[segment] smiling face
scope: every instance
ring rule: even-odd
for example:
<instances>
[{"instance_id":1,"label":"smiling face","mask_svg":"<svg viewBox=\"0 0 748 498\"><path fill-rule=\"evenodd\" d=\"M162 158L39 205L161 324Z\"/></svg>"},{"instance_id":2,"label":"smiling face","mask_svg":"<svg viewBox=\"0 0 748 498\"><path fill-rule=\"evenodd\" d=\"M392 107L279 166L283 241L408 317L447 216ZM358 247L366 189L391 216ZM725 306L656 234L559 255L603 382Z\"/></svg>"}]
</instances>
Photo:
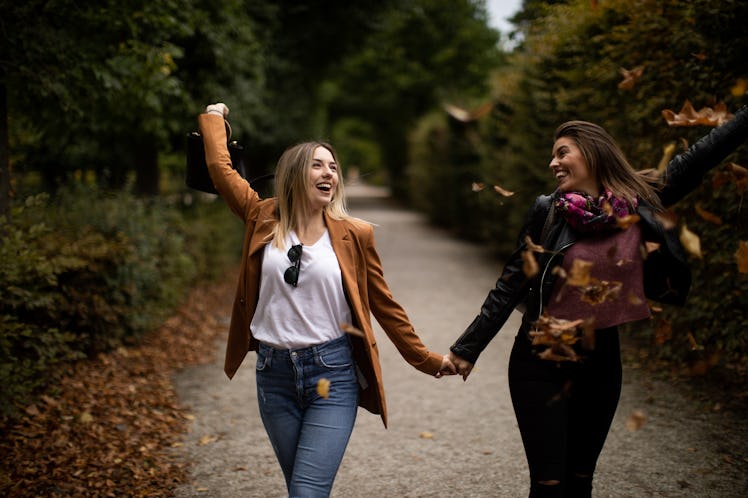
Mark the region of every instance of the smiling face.
<instances>
[{"instance_id":1,"label":"smiling face","mask_svg":"<svg viewBox=\"0 0 748 498\"><path fill-rule=\"evenodd\" d=\"M339 181L338 170L338 166L332 152L323 146L318 146L314 151L311 165L309 168L309 176L310 186L308 191L310 206L313 210L321 210L330 204L337 190Z\"/></svg>"},{"instance_id":2,"label":"smiling face","mask_svg":"<svg viewBox=\"0 0 748 498\"><path fill-rule=\"evenodd\" d=\"M558 187L561 192L584 192L592 196L596 196L600 194L600 189L597 177L589 168L587 162L580 149L574 140L569 137L563 136L556 140L553 147L552 159L549 165L558 183Z\"/></svg>"}]
</instances>

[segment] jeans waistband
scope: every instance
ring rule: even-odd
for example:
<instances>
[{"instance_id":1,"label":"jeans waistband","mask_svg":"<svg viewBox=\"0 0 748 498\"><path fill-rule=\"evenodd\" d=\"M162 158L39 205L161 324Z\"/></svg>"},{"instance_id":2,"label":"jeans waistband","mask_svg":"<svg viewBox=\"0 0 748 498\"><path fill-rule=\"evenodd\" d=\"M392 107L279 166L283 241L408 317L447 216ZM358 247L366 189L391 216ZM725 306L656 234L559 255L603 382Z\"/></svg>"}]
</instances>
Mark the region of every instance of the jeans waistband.
<instances>
[{"instance_id":1,"label":"jeans waistband","mask_svg":"<svg viewBox=\"0 0 748 498\"><path fill-rule=\"evenodd\" d=\"M336 349L342 347L350 347L350 339L347 333L342 336L332 340L315 345L302 348L284 349L286 348L278 348L265 343L260 343L259 347L265 355L285 355L287 356L294 352L297 357L313 356L321 352L328 351L332 349Z\"/></svg>"}]
</instances>

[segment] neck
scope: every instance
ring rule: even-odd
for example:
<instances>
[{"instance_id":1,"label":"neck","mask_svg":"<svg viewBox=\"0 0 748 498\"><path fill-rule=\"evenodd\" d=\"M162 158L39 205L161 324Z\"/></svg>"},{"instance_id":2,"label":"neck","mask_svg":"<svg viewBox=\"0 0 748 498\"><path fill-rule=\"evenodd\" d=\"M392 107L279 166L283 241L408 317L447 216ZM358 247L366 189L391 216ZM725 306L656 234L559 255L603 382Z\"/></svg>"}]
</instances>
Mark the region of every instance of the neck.
<instances>
[{"instance_id":1,"label":"neck","mask_svg":"<svg viewBox=\"0 0 748 498\"><path fill-rule=\"evenodd\" d=\"M306 217L300 218L295 229L297 235L301 243L307 245L312 245L320 238L326 229L323 213L323 210L315 210Z\"/></svg>"}]
</instances>

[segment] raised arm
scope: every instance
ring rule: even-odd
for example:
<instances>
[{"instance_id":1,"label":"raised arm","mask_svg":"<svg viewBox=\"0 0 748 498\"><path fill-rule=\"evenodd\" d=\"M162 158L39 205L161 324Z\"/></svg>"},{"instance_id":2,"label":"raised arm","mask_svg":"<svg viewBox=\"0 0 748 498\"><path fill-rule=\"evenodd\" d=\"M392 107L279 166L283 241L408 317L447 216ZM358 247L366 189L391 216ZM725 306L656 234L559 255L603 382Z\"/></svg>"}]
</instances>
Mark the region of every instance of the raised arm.
<instances>
[{"instance_id":1,"label":"raised arm","mask_svg":"<svg viewBox=\"0 0 748 498\"><path fill-rule=\"evenodd\" d=\"M200 132L204 140L206 160L210 176L217 190L233 212L243 220L247 219L249 212L259 199L258 195L233 167L227 145L226 129L224 120L228 113L228 108L223 104L212 104L207 107L205 112L198 117Z\"/></svg>"}]
</instances>

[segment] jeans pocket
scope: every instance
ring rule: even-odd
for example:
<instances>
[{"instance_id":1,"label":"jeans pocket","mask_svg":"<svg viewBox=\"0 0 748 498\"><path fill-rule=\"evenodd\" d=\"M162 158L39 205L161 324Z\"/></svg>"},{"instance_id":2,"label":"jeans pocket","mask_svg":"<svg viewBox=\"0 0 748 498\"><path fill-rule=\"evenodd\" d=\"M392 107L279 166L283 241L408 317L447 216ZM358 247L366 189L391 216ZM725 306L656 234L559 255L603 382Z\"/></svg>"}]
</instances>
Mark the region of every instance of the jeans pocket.
<instances>
[{"instance_id":1,"label":"jeans pocket","mask_svg":"<svg viewBox=\"0 0 748 498\"><path fill-rule=\"evenodd\" d=\"M272 357L272 353L265 352L262 347L257 350L256 371L262 371L270 367Z\"/></svg>"},{"instance_id":2,"label":"jeans pocket","mask_svg":"<svg viewBox=\"0 0 748 498\"><path fill-rule=\"evenodd\" d=\"M317 354L317 363L321 366L330 369L343 369L351 367L353 363L351 352L349 348L337 348L329 351L319 351Z\"/></svg>"}]
</instances>

